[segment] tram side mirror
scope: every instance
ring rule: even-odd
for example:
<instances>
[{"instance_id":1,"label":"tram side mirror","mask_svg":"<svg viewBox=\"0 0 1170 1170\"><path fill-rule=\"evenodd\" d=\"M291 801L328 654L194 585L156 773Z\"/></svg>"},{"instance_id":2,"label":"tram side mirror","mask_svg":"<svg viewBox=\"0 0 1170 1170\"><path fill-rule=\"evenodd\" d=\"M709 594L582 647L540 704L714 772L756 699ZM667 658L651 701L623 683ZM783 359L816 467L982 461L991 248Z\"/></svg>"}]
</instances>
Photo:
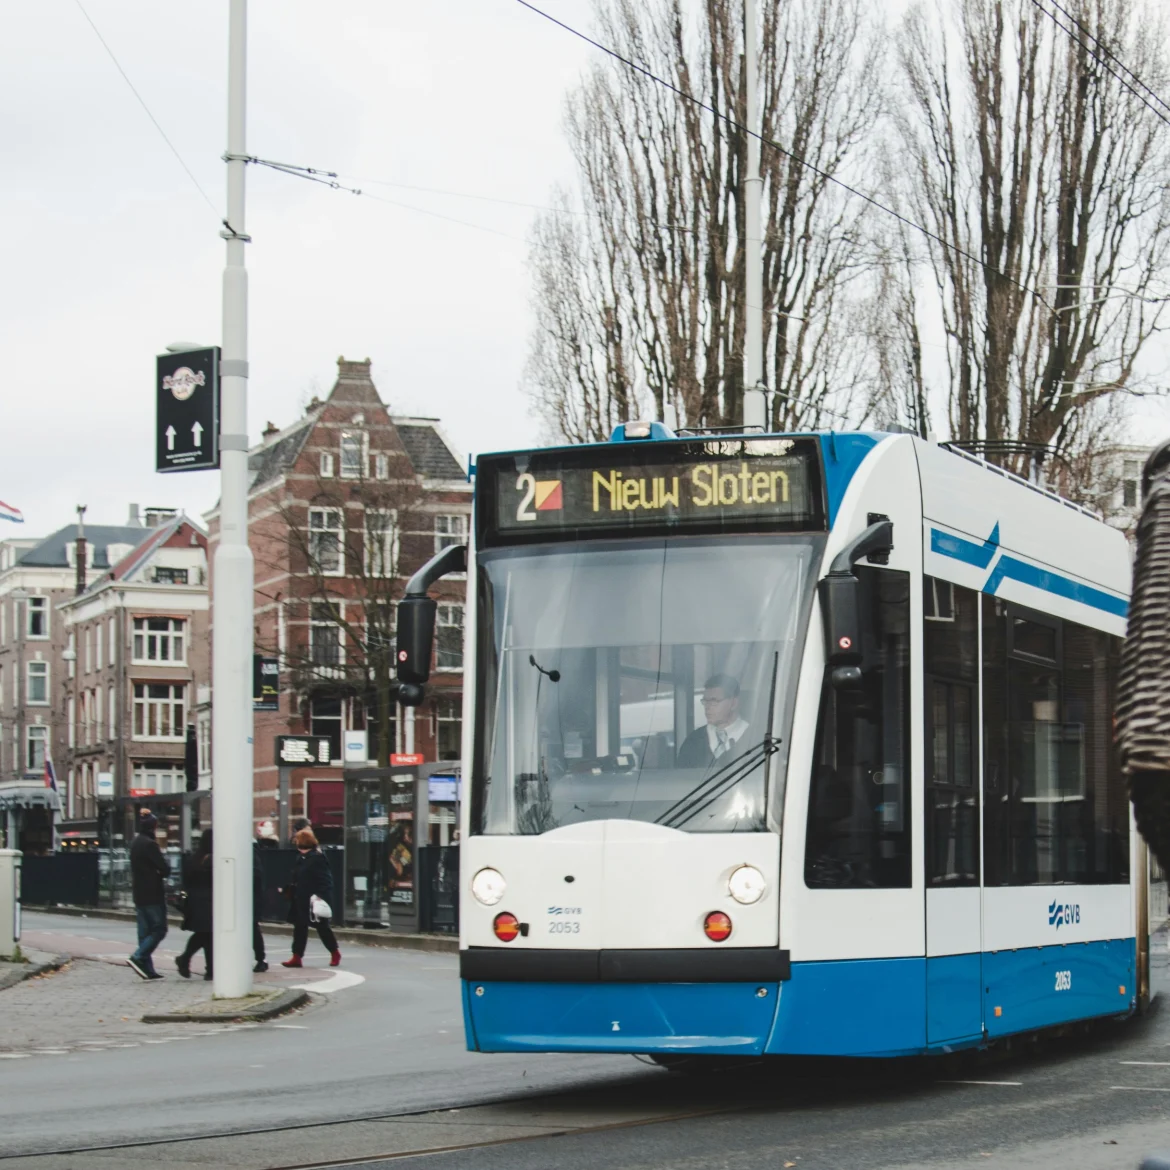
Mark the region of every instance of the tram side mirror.
<instances>
[{"instance_id":1,"label":"tram side mirror","mask_svg":"<svg viewBox=\"0 0 1170 1170\"><path fill-rule=\"evenodd\" d=\"M396 671L399 684L399 701L407 705L416 705L422 699L422 685L428 681L434 637L437 603L428 596L402 598L397 607ZM410 702L417 692L418 697Z\"/></svg>"},{"instance_id":2,"label":"tram side mirror","mask_svg":"<svg viewBox=\"0 0 1170 1170\"><path fill-rule=\"evenodd\" d=\"M852 572L832 573L819 583L826 640L826 656L833 687L846 689L860 685L862 655L859 600L860 582Z\"/></svg>"}]
</instances>

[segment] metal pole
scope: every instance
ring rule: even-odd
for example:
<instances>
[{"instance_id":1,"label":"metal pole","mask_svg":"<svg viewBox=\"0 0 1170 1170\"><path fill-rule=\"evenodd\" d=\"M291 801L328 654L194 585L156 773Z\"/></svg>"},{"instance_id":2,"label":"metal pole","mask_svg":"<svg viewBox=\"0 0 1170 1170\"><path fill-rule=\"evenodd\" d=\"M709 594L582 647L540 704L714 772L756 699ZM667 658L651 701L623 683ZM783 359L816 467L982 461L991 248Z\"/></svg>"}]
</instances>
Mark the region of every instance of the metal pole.
<instances>
[{"instance_id":1,"label":"metal pole","mask_svg":"<svg viewBox=\"0 0 1170 1170\"><path fill-rule=\"evenodd\" d=\"M746 99L745 122L750 134L747 141L747 164L744 185L745 215L745 332L743 422L745 429L767 429L763 368L763 315L761 206L763 181L760 175L760 149L758 107L758 62L756 0L745 0L745 43L744 58Z\"/></svg>"},{"instance_id":2,"label":"metal pole","mask_svg":"<svg viewBox=\"0 0 1170 1170\"><path fill-rule=\"evenodd\" d=\"M278 816L278 840L282 849L288 847L290 836L290 823L289 808L291 768L281 767L278 770L278 795L279 799Z\"/></svg>"},{"instance_id":3,"label":"metal pole","mask_svg":"<svg viewBox=\"0 0 1170 1170\"><path fill-rule=\"evenodd\" d=\"M245 186L246 0L230 0L229 23L227 181L227 217L221 235L227 240L224 275L221 379L221 486L219 539L214 559L213 690L212 721L214 772L212 804L214 897L213 912L214 993L218 997L238 997L251 993L253 764L252 666L253 558L248 544L247 335L247 277L245 263Z\"/></svg>"}]
</instances>

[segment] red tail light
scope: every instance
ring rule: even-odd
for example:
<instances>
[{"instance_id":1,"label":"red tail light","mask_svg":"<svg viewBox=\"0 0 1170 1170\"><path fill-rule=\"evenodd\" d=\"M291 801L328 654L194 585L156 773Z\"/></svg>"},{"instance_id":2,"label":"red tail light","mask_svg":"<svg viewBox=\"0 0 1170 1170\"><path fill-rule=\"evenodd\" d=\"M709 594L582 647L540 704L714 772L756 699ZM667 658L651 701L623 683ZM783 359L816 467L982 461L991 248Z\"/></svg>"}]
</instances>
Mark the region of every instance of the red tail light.
<instances>
[{"instance_id":1,"label":"red tail light","mask_svg":"<svg viewBox=\"0 0 1170 1170\"><path fill-rule=\"evenodd\" d=\"M493 929L497 937L503 942L512 942L520 933L520 922L514 914L507 912L500 912L493 920Z\"/></svg>"},{"instance_id":2,"label":"red tail light","mask_svg":"<svg viewBox=\"0 0 1170 1170\"><path fill-rule=\"evenodd\" d=\"M730 918L726 913L719 911L713 911L708 914L704 920L704 930L708 938L715 942L725 941L732 934L732 923Z\"/></svg>"}]
</instances>

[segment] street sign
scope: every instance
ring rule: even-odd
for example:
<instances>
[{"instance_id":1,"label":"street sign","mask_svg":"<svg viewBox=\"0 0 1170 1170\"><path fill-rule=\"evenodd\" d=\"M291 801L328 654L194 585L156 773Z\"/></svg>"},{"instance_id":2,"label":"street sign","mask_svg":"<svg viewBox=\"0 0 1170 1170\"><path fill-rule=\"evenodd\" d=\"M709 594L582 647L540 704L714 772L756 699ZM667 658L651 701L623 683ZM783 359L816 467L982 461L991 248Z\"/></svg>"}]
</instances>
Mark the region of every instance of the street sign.
<instances>
[{"instance_id":1,"label":"street sign","mask_svg":"<svg viewBox=\"0 0 1170 1170\"><path fill-rule=\"evenodd\" d=\"M279 711L279 659L275 657L267 657L253 654L253 711Z\"/></svg>"},{"instance_id":2,"label":"street sign","mask_svg":"<svg viewBox=\"0 0 1170 1170\"><path fill-rule=\"evenodd\" d=\"M115 794L114 785L114 777L112 772L98 772L96 776L96 797L99 799L109 799L113 798Z\"/></svg>"},{"instance_id":3,"label":"street sign","mask_svg":"<svg viewBox=\"0 0 1170 1170\"><path fill-rule=\"evenodd\" d=\"M390 756L390 762L391 766L413 766L422 764L424 761L424 756L420 753L392 753Z\"/></svg>"},{"instance_id":4,"label":"street sign","mask_svg":"<svg viewBox=\"0 0 1170 1170\"><path fill-rule=\"evenodd\" d=\"M131 798L139 798L148 797L156 795L156 790L153 788L129 788L129 794Z\"/></svg>"},{"instance_id":5,"label":"street sign","mask_svg":"<svg viewBox=\"0 0 1170 1170\"><path fill-rule=\"evenodd\" d=\"M328 736L275 736L275 763L282 767L297 767L328 766L331 761L331 742Z\"/></svg>"},{"instance_id":6,"label":"street sign","mask_svg":"<svg viewBox=\"0 0 1170 1170\"><path fill-rule=\"evenodd\" d=\"M219 468L219 370L220 348L211 348L158 356L156 370L156 470L161 473Z\"/></svg>"}]
</instances>

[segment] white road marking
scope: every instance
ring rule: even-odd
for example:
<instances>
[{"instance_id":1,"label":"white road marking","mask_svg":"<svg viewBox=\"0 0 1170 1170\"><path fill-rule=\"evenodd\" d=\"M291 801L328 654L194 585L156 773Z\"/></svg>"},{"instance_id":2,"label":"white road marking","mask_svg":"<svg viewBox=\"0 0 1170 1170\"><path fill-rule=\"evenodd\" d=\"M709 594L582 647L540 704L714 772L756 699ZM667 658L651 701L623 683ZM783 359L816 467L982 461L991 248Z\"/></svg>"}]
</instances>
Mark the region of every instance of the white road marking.
<instances>
[{"instance_id":1,"label":"white road marking","mask_svg":"<svg viewBox=\"0 0 1170 1170\"><path fill-rule=\"evenodd\" d=\"M1130 1091L1161 1092L1170 1092L1170 1087L1157 1087L1127 1086L1113 1085L1109 1088L1113 1090Z\"/></svg>"},{"instance_id":2,"label":"white road marking","mask_svg":"<svg viewBox=\"0 0 1170 1170\"><path fill-rule=\"evenodd\" d=\"M288 1030L308 1030L308 1027L304 1025L280 1024L273 1024L273 1028Z\"/></svg>"},{"instance_id":3,"label":"white road marking","mask_svg":"<svg viewBox=\"0 0 1170 1170\"><path fill-rule=\"evenodd\" d=\"M364 976L350 971L338 971L329 978L320 981L290 986L299 989L303 989L311 992L334 993L360 984L366 981Z\"/></svg>"},{"instance_id":4,"label":"white road marking","mask_svg":"<svg viewBox=\"0 0 1170 1170\"><path fill-rule=\"evenodd\" d=\"M27 1058L31 1055L28 1053L0 1053L0 1059L22 1059Z\"/></svg>"},{"instance_id":5,"label":"white road marking","mask_svg":"<svg viewBox=\"0 0 1170 1170\"><path fill-rule=\"evenodd\" d=\"M941 1080L936 1083L1008 1087L1022 1087L1022 1082L1006 1081L970 1080Z\"/></svg>"},{"instance_id":6,"label":"white road marking","mask_svg":"<svg viewBox=\"0 0 1170 1170\"><path fill-rule=\"evenodd\" d=\"M1147 1066L1170 1067L1170 1061L1122 1061L1118 1063L1127 1066Z\"/></svg>"}]
</instances>

